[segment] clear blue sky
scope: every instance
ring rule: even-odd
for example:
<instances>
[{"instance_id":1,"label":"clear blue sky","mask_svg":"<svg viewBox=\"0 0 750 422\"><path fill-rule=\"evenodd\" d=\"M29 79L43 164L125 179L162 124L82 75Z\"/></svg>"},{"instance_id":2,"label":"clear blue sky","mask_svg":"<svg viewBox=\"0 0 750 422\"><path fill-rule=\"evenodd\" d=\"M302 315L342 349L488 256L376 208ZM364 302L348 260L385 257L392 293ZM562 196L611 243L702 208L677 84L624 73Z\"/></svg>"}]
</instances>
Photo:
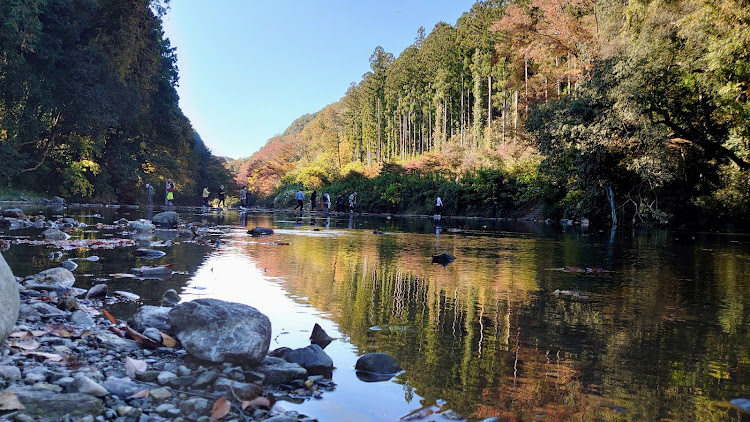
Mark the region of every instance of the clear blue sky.
<instances>
[{"instance_id":1,"label":"clear blue sky","mask_svg":"<svg viewBox=\"0 0 750 422\"><path fill-rule=\"evenodd\" d=\"M369 70L369 57L378 45L397 56L416 39L418 27L423 26L428 34L440 20L454 25L461 14L470 10L475 0L283 0L279 1L237 0L208 1L202 0L173 0L165 19L165 31L178 55L180 106L206 144L215 155L239 158L251 156L273 136L281 133L299 116L315 112L343 97L350 84L360 82L363 74Z\"/></svg>"}]
</instances>

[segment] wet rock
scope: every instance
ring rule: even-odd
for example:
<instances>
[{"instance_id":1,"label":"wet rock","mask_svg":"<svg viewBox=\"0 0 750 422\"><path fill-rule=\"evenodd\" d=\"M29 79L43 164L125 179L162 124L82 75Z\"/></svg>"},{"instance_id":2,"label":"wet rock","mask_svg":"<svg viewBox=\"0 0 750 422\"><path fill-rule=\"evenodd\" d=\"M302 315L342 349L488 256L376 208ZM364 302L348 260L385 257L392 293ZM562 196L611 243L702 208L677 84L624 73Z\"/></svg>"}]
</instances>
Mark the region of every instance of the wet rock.
<instances>
[{"instance_id":1,"label":"wet rock","mask_svg":"<svg viewBox=\"0 0 750 422\"><path fill-rule=\"evenodd\" d=\"M33 387L11 387L5 391L15 394L25 407L25 413L34 416L51 420L60 420L66 415L74 418L83 417L89 415L101 415L104 411L104 406L101 400L93 396L79 393L58 393L43 389L37 389Z\"/></svg>"},{"instance_id":2,"label":"wet rock","mask_svg":"<svg viewBox=\"0 0 750 422\"><path fill-rule=\"evenodd\" d=\"M78 268L78 264L72 260L70 259L66 259L68 260L63 261L60 263L61 267L68 270L72 272L73 271Z\"/></svg>"},{"instance_id":3,"label":"wet rock","mask_svg":"<svg viewBox=\"0 0 750 422\"><path fill-rule=\"evenodd\" d=\"M66 203L66 201L62 198L58 196L53 196L51 200L51 203L54 204L61 205Z\"/></svg>"},{"instance_id":4,"label":"wet rock","mask_svg":"<svg viewBox=\"0 0 750 422\"><path fill-rule=\"evenodd\" d=\"M154 328L162 332L171 333L172 331L168 318L169 318L169 313L173 308L147 305L145 306L141 306L136 312L133 317L131 326L138 332L143 332L148 328Z\"/></svg>"},{"instance_id":5,"label":"wet rock","mask_svg":"<svg viewBox=\"0 0 750 422\"><path fill-rule=\"evenodd\" d=\"M103 397L107 395L108 391L106 388L84 375L78 374L74 379L69 388L69 392L76 392L93 396L98 397Z\"/></svg>"},{"instance_id":6,"label":"wet rock","mask_svg":"<svg viewBox=\"0 0 750 422\"><path fill-rule=\"evenodd\" d=\"M255 237L260 236L272 235L274 232L272 229L259 226L249 230L248 231L247 233Z\"/></svg>"},{"instance_id":7,"label":"wet rock","mask_svg":"<svg viewBox=\"0 0 750 422\"><path fill-rule=\"evenodd\" d=\"M271 385L288 384L295 380L306 378L308 374L306 369L297 364L288 362L283 359L274 357L266 357L261 364L257 366L254 370L264 375L266 383Z\"/></svg>"},{"instance_id":8,"label":"wet rock","mask_svg":"<svg viewBox=\"0 0 750 422\"><path fill-rule=\"evenodd\" d=\"M164 306L172 307L179 303L181 299L177 292L173 289L168 289L162 297L161 302Z\"/></svg>"},{"instance_id":9,"label":"wet rock","mask_svg":"<svg viewBox=\"0 0 750 422\"><path fill-rule=\"evenodd\" d=\"M219 378L214 384L214 390L220 392L226 392L235 394L237 397L243 400L251 400L261 394L262 390L262 385L255 383L247 383L231 380L224 378Z\"/></svg>"},{"instance_id":10,"label":"wet rock","mask_svg":"<svg viewBox=\"0 0 750 422\"><path fill-rule=\"evenodd\" d=\"M147 220L143 219L138 220L129 222L128 225L129 230L139 233L148 233L152 232L155 228L154 224Z\"/></svg>"},{"instance_id":11,"label":"wet rock","mask_svg":"<svg viewBox=\"0 0 750 422\"><path fill-rule=\"evenodd\" d=\"M361 356L357 361L354 368L359 371L363 371L375 374L393 374L399 372L401 368L393 357L385 353L368 353Z\"/></svg>"},{"instance_id":12,"label":"wet rock","mask_svg":"<svg viewBox=\"0 0 750 422\"><path fill-rule=\"evenodd\" d=\"M169 322L176 336L189 354L200 359L216 363L236 362L252 366L262 361L268 351L271 338L271 323L267 316L250 306L242 304L212 299L198 299L193 301L179 304L169 312Z\"/></svg>"},{"instance_id":13,"label":"wet rock","mask_svg":"<svg viewBox=\"0 0 750 422\"><path fill-rule=\"evenodd\" d=\"M46 230L42 234L44 239L53 241L60 240L67 240L71 237L67 233L55 228L51 228Z\"/></svg>"},{"instance_id":14,"label":"wet rock","mask_svg":"<svg viewBox=\"0 0 750 422\"><path fill-rule=\"evenodd\" d=\"M108 285L103 283L92 286L86 294L86 298L100 298L108 296Z\"/></svg>"},{"instance_id":15,"label":"wet rock","mask_svg":"<svg viewBox=\"0 0 750 422\"><path fill-rule=\"evenodd\" d=\"M179 223L179 216L176 212L172 211L165 211L157 214L153 216L152 221L155 225L161 228L175 228Z\"/></svg>"},{"instance_id":16,"label":"wet rock","mask_svg":"<svg viewBox=\"0 0 750 422\"><path fill-rule=\"evenodd\" d=\"M19 315L20 303L18 286L14 275L1 254L0 256L0 343L12 332Z\"/></svg>"},{"instance_id":17,"label":"wet rock","mask_svg":"<svg viewBox=\"0 0 750 422\"><path fill-rule=\"evenodd\" d=\"M153 249L143 248L139 248L133 253L137 257L141 257L147 259L154 259L162 257L166 255L166 253L162 251Z\"/></svg>"},{"instance_id":18,"label":"wet rock","mask_svg":"<svg viewBox=\"0 0 750 422\"><path fill-rule=\"evenodd\" d=\"M105 331L95 333L95 337L105 349L114 350L125 352L140 350L139 345L135 341L122 338L113 333Z\"/></svg>"},{"instance_id":19,"label":"wet rock","mask_svg":"<svg viewBox=\"0 0 750 422\"><path fill-rule=\"evenodd\" d=\"M280 357L288 362L297 364L306 369L309 373L314 374L325 373L333 369L333 360L325 353L321 347L316 344L312 344L312 345L302 348L286 351L288 352L282 354Z\"/></svg>"}]
</instances>

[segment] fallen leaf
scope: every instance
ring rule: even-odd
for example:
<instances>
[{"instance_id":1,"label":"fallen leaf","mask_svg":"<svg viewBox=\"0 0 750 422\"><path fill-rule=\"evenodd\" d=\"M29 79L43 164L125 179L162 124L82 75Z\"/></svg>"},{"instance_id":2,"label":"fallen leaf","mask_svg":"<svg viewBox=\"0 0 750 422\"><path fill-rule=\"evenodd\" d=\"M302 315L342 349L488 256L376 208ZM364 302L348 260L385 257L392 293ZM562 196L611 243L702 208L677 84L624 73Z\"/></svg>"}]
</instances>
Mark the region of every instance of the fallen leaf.
<instances>
[{"instance_id":1,"label":"fallen leaf","mask_svg":"<svg viewBox=\"0 0 750 422\"><path fill-rule=\"evenodd\" d=\"M138 372L144 372L147 368L147 363L142 360L133 359L129 357L126 357L125 365L126 375L130 377L131 376Z\"/></svg>"},{"instance_id":2,"label":"fallen leaf","mask_svg":"<svg viewBox=\"0 0 750 422\"><path fill-rule=\"evenodd\" d=\"M141 345L145 347L156 348L162 346L151 339L139 333L128 326L125 326L126 330L130 337L134 340Z\"/></svg>"},{"instance_id":3,"label":"fallen leaf","mask_svg":"<svg viewBox=\"0 0 750 422\"><path fill-rule=\"evenodd\" d=\"M162 344L166 347L171 348L175 348L177 345L177 340L165 333L161 332L160 333L160 334L162 338Z\"/></svg>"},{"instance_id":4,"label":"fallen leaf","mask_svg":"<svg viewBox=\"0 0 750 422\"><path fill-rule=\"evenodd\" d=\"M115 317L108 311L106 309L102 309L101 311L104 316L114 325L117 325L117 321Z\"/></svg>"},{"instance_id":5,"label":"fallen leaf","mask_svg":"<svg viewBox=\"0 0 750 422\"><path fill-rule=\"evenodd\" d=\"M210 421L218 420L222 418L228 414L231 408L231 402L224 397L221 397L214 403L211 416L210 417Z\"/></svg>"},{"instance_id":6,"label":"fallen leaf","mask_svg":"<svg viewBox=\"0 0 750 422\"><path fill-rule=\"evenodd\" d=\"M140 399L149 397L150 391L148 390L141 390L137 392L128 397L128 399Z\"/></svg>"},{"instance_id":7,"label":"fallen leaf","mask_svg":"<svg viewBox=\"0 0 750 422\"><path fill-rule=\"evenodd\" d=\"M23 410L25 409L24 405L20 402L18 398L14 393L5 393L0 394L0 410L4 411L17 410Z\"/></svg>"},{"instance_id":8,"label":"fallen leaf","mask_svg":"<svg viewBox=\"0 0 750 422\"><path fill-rule=\"evenodd\" d=\"M11 347L16 347L25 350L33 350L37 349L42 345L37 341L32 339L30 340L24 340L16 342L17 341L10 341L9 343Z\"/></svg>"},{"instance_id":9,"label":"fallen leaf","mask_svg":"<svg viewBox=\"0 0 750 422\"><path fill-rule=\"evenodd\" d=\"M255 399L248 401L243 401L242 404L242 410L245 410L248 406L259 407L263 407L269 409L271 408L271 404L269 400L265 397L259 396L261 397L256 397Z\"/></svg>"},{"instance_id":10,"label":"fallen leaf","mask_svg":"<svg viewBox=\"0 0 750 422\"><path fill-rule=\"evenodd\" d=\"M63 357L59 355L51 353L40 352L26 351L22 351L21 354L25 356L37 356L42 357L50 361L55 362L59 362L63 361Z\"/></svg>"}]
</instances>

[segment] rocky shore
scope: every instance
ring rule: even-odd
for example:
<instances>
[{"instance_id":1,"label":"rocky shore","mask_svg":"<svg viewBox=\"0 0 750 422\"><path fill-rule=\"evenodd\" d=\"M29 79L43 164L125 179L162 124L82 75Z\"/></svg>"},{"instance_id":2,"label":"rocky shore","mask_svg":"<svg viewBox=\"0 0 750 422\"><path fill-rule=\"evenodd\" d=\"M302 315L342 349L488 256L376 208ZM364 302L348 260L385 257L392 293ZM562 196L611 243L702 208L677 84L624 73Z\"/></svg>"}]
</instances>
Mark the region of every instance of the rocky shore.
<instances>
[{"instance_id":1,"label":"rocky shore","mask_svg":"<svg viewBox=\"0 0 750 422\"><path fill-rule=\"evenodd\" d=\"M65 267L54 267L25 278L15 277L0 254L0 341L0 392L0 420L25 421L199 421L222 420L249 421L308 421L316 419L285 409L285 403L319 399L337 387L331 378L334 364L323 348L333 340L319 327L313 327L310 346L298 349L282 348L270 351L271 323L266 316L248 305L209 299L181 302L176 291L165 291L161 306L141 306L129 321L118 320L104 309L111 299L106 284L95 285L88 290L74 288L75 276ZM79 224L71 219L56 221L29 219L18 210L3 217L5 227L37 227L45 230L39 242L67 241L64 229ZM357 364L357 371L387 380L401 368L388 355L372 354L363 356ZM151 221L119 222L134 231L147 231L155 229ZM176 222L174 213L154 217L153 224L175 226Z\"/></svg>"}]
</instances>

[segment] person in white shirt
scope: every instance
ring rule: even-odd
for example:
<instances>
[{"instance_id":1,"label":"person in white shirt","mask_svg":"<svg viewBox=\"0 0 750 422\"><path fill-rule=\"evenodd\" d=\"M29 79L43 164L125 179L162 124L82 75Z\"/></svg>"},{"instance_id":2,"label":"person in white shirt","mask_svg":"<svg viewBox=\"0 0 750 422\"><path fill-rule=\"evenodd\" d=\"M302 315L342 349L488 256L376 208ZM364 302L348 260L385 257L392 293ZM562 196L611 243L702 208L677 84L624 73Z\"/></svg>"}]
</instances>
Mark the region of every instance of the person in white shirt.
<instances>
[{"instance_id":1,"label":"person in white shirt","mask_svg":"<svg viewBox=\"0 0 750 422\"><path fill-rule=\"evenodd\" d=\"M441 212L443 204L441 197L438 196L436 200L435 210L435 214L437 215L441 215Z\"/></svg>"}]
</instances>

